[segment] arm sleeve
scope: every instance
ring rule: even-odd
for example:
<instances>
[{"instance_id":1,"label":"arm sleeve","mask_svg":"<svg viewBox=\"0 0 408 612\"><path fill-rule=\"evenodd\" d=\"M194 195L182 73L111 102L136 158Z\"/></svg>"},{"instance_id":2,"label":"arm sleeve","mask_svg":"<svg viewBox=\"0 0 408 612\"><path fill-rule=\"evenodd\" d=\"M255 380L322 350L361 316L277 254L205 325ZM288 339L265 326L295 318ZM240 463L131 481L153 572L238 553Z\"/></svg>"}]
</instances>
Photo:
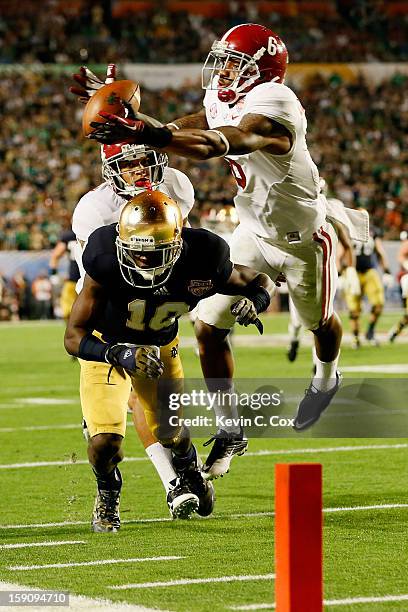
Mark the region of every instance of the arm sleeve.
<instances>
[{"instance_id":1,"label":"arm sleeve","mask_svg":"<svg viewBox=\"0 0 408 612\"><path fill-rule=\"evenodd\" d=\"M100 259L97 255L98 239L98 233L97 231L89 236L87 244L82 254L82 265L85 271L92 279L101 284L103 284L104 272L100 264Z\"/></svg>"},{"instance_id":2,"label":"arm sleeve","mask_svg":"<svg viewBox=\"0 0 408 612\"><path fill-rule=\"evenodd\" d=\"M233 264L230 259L230 250L229 246L225 240L218 236L214 235L213 244L211 248L212 259L214 267L214 278L216 287L223 287L231 275L233 268Z\"/></svg>"}]
</instances>

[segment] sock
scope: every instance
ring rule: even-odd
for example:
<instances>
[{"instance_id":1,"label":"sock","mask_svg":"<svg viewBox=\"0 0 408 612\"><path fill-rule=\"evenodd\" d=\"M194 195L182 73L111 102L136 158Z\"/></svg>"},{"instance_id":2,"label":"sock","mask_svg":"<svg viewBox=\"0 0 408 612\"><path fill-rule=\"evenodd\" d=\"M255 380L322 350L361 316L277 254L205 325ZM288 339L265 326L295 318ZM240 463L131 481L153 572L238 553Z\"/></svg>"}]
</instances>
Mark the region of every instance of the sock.
<instances>
[{"instance_id":1,"label":"sock","mask_svg":"<svg viewBox=\"0 0 408 612\"><path fill-rule=\"evenodd\" d=\"M291 323L289 325L289 329L288 329L290 337L290 342L298 341L302 327L301 325L295 325Z\"/></svg>"},{"instance_id":2,"label":"sock","mask_svg":"<svg viewBox=\"0 0 408 612\"><path fill-rule=\"evenodd\" d=\"M313 386L318 390L324 392L328 391L334 387L337 381L336 374L340 351L337 356L333 361L329 362L321 362L316 353L314 349L314 362L316 366L316 372L312 381Z\"/></svg>"},{"instance_id":3,"label":"sock","mask_svg":"<svg viewBox=\"0 0 408 612\"><path fill-rule=\"evenodd\" d=\"M99 490L112 490L119 491L122 486L122 479L121 474L117 466L113 471L108 474L99 474L94 467L92 468L95 475L97 481L97 485Z\"/></svg>"},{"instance_id":4,"label":"sock","mask_svg":"<svg viewBox=\"0 0 408 612\"><path fill-rule=\"evenodd\" d=\"M154 466L160 478L167 493L176 485L178 477L174 469L172 461L172 454L171 449L163 447L161 443L155 442L145 449L147 454Z\"/></svg>"},{"instance_id":5,"label":"sock","mask_svg":"<svg viewBox=\"0 0 408 612\"><path fill-rule=\"evenodd\" d=\"M367 333L373 332L376 324L376 321L372 322L370 322L367 329Z\"/></svg>"},{"instance_id":6,"label":"sock","mask_svg":"<svg viewBox=\"0 0 408 612\"><path fill-rule=\"evenodd\" d=\"M241 426L239 422L239 417L237 403L237 397L233 385L228 389L226 389L217 393L213 408L218 424L218 430L223 430L229 433L241 433ZM232 418L236 423L227 423L226 420L231 420Z\"/></svg>"}]
</instances>

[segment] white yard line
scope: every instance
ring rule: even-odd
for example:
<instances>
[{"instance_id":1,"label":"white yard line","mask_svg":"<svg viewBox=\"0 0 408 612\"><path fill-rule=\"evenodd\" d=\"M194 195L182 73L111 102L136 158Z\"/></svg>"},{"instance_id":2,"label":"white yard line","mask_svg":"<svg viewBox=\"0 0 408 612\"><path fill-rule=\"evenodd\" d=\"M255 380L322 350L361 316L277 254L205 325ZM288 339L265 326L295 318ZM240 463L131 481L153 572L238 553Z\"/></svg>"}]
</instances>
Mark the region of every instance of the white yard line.
<instances>
[{"instance_id":1,"label":"white yard line","mask_svg":"<svg viewBox=\"0 0 408 612\"><path fill-rule=\"evenodd\" d=\"M185 558L181 556L160 556L156 557L137 558L119 559L105 559L101 560L80 562L48 564L40 565L25 565L9 566L8 569L14 571L26 571L42 569L59 568L68 568L86 566L94 566L115 564L122 563L134 563L149 562L166 561L179 560Z\"/></svg>"},{"instance_id":2,"label":"white yard line","mask_svg":"<svg viewBox=\"0 0 408 612\"><path fill-rule=\"evenodd\" d=\"M42 547L49 547L67 545L71 545L86 544L86 541L80 540L70 540L66 541L50 541L42 542L20 543L6 544L0 545L0 549L15 549L19 548Z\"/></svg>"},{"instance_id":3,"label":"white yard line","mask_svg":"<svg viewBox=\"0 0 408 612\"><path fill-rule=\"evenodd\" d=\"M88 525L90 521L62 521L60 522L39 523L19 524L14 524L0 525L0 530L25 529L43 529L57 527L62 527L80 525ZM408 508L408 504L394 503L396 504L382 504L362 506L339 507L329 508L324 508L323 513L362 511L397 509ZM274 517L274 511L266 511L262 512L242 513L215 515L202 520L234 519L264 517ZM139 524L152 523L173 522L173 518L161 517L155 518L147 518L123 520L121 524Z\"/></svg>"},{"instance_id":4,"label":"white yard line","mask_svg":"<svg viewBox=\"0 0 408 612\"><path fill-rule=\"evenodd\" d=\"M399 595L393 595L366 597L349 598L334 600L324 600L324 605L329 607L336 606L341 606L361 604L372 603L381 603L405 601L408 601L408 594L403 594ZM232 606L228 609L236 611L254 611L275 609L275 603L262 603L260 604L253 604Z\"/></svg>"},{"instance_id":5,"label":"white yard line","mask_svg":"<svg viewBox=\"0 0 408 612\"><path fill-rule=\"evenodd\" d=\"M46 612L61 612L61 610L67 609L71 612L79 612L85 609L92 611L95 609L109 610L115 612L170 612L167 610L160 610L157 608L149 608L135 604L129 604L125 602L116 602L106 599L99 599L76 595L69 595L69 608L58 606L48 606L46 607L30 606L29 610L46 610ZM0 592L9 591L32 591L45 592L49 593L51 590L44 590L18 584L5 582L0 582ZM13 612L27 612L27 606L16 606L12 605Z\"/></svg>"},{"instance_id":6,"label":"white yard line","mask_svg":"<svg viewBox=\"0 0 408 612\"><path fill-rule=\"evenodd\" d=\"M264 574L262 575L245 575L227 576L208 578L185 579L166 581L167 582L162 581L141 583L133 583L121 585L108 586L107 588L114 590L142 589L145 588L170 587L182 585L196 584L236 582L247 581L274 580L276 574Z\"/></svg>"},{"instance_id":7,"label":"white yard line","mask_svg":"<svg viewBox=\"0 0 408 612\"><path fill-rule=\"evenodd\" d=\"M408 448L408 443L399 443L395 444L389 444L371 445L326 447L306 448L281 449L271 450L262 450L245 453L244 457L256 457L263 456L286 455L311 454L343 452L368 451L391 449L403 449ZM0 469L15 469L39 467L59 466L70 465L88 465L88 460L78 460L74 462L68 460L63 461L47 461L7 464L0 464ZM148 457L125 457L124 462L131 462L148 461Z\"/></svg>"},{"instance_id":8,"label":"white yard line","mask_svg":"<svg viewBox=\"0 0 408 612\"><path fill-rule=\"evenodd\" d=\"M0 433L10 433L26 431L37 431L60 430L65 430L74 429L81 430L81 423L74 423L76 424L54 425L43 425L33 426L11 427L6 427L0 428Z\"/></svg>"}]
</instances>

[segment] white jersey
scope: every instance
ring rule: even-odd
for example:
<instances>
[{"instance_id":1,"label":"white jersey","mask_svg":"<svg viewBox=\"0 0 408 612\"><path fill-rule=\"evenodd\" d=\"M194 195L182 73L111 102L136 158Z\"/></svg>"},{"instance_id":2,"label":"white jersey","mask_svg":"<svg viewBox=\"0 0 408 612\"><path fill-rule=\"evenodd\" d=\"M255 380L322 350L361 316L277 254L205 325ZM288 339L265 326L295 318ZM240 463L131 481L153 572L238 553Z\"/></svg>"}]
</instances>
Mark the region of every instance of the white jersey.
<instances>
[{"instance_id":1,"label":"white jersey","mask_svg":"<svg viewBox=\"0 0 408 612\"><path fill-rule=\"evenodd\" d=\"M228 155L226 158L238 183L238 191L234 201L241 224L254 233L269 240L273 243L300 242L311 239L312 235L324 223L326 214L325 199L320 196L319 177L318 171L308 151L305 138L307 125L304 111L294 92L283 84L269 82L258 85L232 107L219 101L216 90L207 90L204 100L207 119L210 129L228 125L237 126L243 117L249 113L262 115L270 118L281 124L289 130L293 138L291 150L286 155L275 155L259 150L248 154L238 155Z\"/></svg>"},{"instance_id":2,"label":"white jersey","mask_svg":"<svg viewBox=\"0 0 408 612\"><path fill-rule=\"evenodd\" d=\"M91 233L100 227L118 222L122 208L129 201L116 193L109 182L105 182L94 189L86 193L79 201L74 211L72 221L72 229L78 241L86 243ZM183 219L187 218L190 211L194 204L194 189L188 177L180 171L173 168L166 167L164 171L164 179L158 189L169 196L177 202L181 210ZM81 275L76 287L77 293L81 290L85 273L82 263L82 249L78 244L76 250L76 259Z\"/></svg>"}]
</instances>

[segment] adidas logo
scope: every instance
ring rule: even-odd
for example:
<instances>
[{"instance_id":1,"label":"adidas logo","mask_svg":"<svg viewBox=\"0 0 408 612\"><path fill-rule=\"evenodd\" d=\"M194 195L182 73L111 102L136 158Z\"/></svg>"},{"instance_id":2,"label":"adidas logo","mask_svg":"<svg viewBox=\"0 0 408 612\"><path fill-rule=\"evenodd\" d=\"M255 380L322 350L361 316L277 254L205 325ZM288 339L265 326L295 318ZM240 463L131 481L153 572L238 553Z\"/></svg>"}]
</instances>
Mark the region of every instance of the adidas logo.
<instances>
[{"instance_id":1,"label":"adidas logo","mask_svg":"<svg viewBox=\"0 0 408 612\"><path fill-rule=\"evenodd\" d=\"M160 287L160 288L154 291L153 294L154 295L169 295L169 292L166 287Z\"/></svg>"}]
</instances>

